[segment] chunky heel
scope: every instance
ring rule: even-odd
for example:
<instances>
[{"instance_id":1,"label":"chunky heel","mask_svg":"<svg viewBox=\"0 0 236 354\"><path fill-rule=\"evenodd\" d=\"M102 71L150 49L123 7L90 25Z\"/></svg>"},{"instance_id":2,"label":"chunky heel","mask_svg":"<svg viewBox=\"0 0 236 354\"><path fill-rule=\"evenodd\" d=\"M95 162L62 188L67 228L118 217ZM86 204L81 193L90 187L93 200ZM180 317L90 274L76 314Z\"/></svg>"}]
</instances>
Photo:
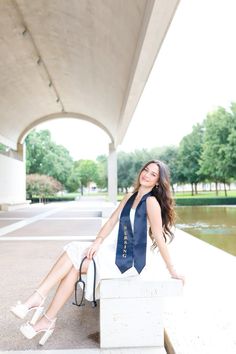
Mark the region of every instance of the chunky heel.
<instances>
[{"instance_id":1,"label":"chunky heel","mask_svg":"<svg viewBox=\"0 0 236 354\"><path fill-rule=\"evenodd\" d=\"M39 342L40 345L44 345L51 335L53 334L55 327L56 318L52 319L51 319L44 313L43 315L49 322L50 323L48 327L40 330L38 331L35 330L31 323L28 322L20 327L20 330L23 335L28 339L32 339L33 338L38 334L42 332L44 332L43 336L42 337Z\"/></svg>"},{"instance_id":2,"label":"chunky heel","mask_svg":"<svg viewBox=\"0 0 236 354\"><path fill-rule=\"evenodd\" d=\"M44 307L40 306L38 307L37 308L30 322L30 324L34 325L38 320L42 314L44 309Z\"/></svg>"},{"instance_id":3,"label":"chunky heel","mask_svg":"<svg viewBox=\"0 0 236 354\"><path fill-rule=\"evenodd\" d=\"M30 308L26 307L28 306L24 304L22 304L19 300L16 305L11 307L10 310L15 316L21 319L23 319L27 316L29 312L34 311L36 311L35 312L31 321L31 324L35 324L36 322L39 318L43 311L43 306L45 299L45 298L36 288L35 292L38 293L41 298L41 302L40 302L39 306L34 306Z\"/></svg>"},{"instance_id":4,"label":"chunky heel","mask_svg":"<svg viewBox=\"0 0 236 354\"><path fill-rule=\"evenodd\" d=\"M53 328L52 330L50 330L46 331L44 335L42 337L39 342L40 345L44 345L51 335L53 334L54 330Z\"/></svg>"}]
</instances>

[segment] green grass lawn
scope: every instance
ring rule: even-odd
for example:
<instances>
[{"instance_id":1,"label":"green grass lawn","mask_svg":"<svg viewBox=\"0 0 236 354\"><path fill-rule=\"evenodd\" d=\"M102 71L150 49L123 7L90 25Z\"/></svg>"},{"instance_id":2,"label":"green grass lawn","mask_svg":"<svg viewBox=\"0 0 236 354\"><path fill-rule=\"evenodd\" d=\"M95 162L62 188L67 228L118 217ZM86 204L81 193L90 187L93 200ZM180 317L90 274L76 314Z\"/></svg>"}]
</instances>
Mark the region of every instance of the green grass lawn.
<instances>
[{"instance_id":1,"label":"green grass lawn","mask_svg":"<svg viewBox=\"0 0 236 354\"><path fill-rule=\"evenodd\" d=\"M215 191L210 191L212 192L207 191L209 192L200 192L196 195L192 196L191 193L192 192L178 192L174 194L174 198L213 198L217 197ZM104 196L108 201L108 193L106 192L92 192L88 193L84 193L84 196L90 196L88 195L95 196ZM230 197L236 197L236 190L232 190L234 191L227 191L227 196ZM120 201L122 200L125 194L120 194L117 196L117 200ZM225 197L224 191L219 191L218 193L218 197ZM74 193L74 195L79 195L78 193ZM73 195L72 192L71 195Z\"/></svg>"},{"instance_id":2,"label":"green grass lawn","mask_svg":"<svg viewBox=\"0 0 236 354\"><path fill-rule=\"evenodd\" d=\"M218 196L216 196L216 192L214 191L210 191L212 192L206 191L208 192L200 192L196 195L192 196L191 193L192 192L179 192L175 193L174 197L177 198L204 198L221 197L225 197L225 195L224 191L220 191L218 192ZM234 190L232 191L227 191L227 196L230 197L236 197L236 191Z\"/></svg>"},{"instance_id":3,"label":"green grass lawn","mask_svg":"<svg viewBox=\"0 0 236 354\"><path fill-rule=\"evenodd\" d=\"M179 192L175 193L174 198L212 198L217 197L215 191L210 191L212 192L207 191L209 192L200 192L196 195L192 196L191 193L192 192ZM227 191L227 193L228 197L236 197L236 190L232 191ZM119 201L123 199L124 194L119 194L117 197L118 202ZM218 196L219 197L225 197L224 191L219 191Z\"/></svg>"},{"instance_id":4,"label":"green grass lawn","mask_svg":"<svg viewBox=\"0 0 236 354\"><path fill-rule=\"evenodd\" d=\"M211 191L213 192L200 192L196 195L192 196L190 192L179 192L175 193L174 197L176 200L176 204L178 199L180 199L179 204L176 205L196 205L196 201L199 205L199 202L197 200L191 204L191 199L198 199L213 198L217 198L215 191ZM64 200L73 200L80 196L80 193L66 193L65 195L48 197L46 198L48 202L51 201L51 202L55 200L57 201ZM84 193L84 196L103 196L105 200L109 201L109 197L107 192L92 192L88 193ZM228 197L236 197L236 190L232 191L227 191ZM122 200L125 194L121 194L117 195L117 200L118 202ZM219 198L225 197L224 192L225 191L219 191L218 195L218 199ZM185 199L185 198L189 200L188 204L181 202L181 199ZM219 203L223 204L222 200L215 204L220 204ZM204 203L200 205L207 205L207 203L203 202ZM212 204L212 202L207 202L210 204Z\"/></svg>"}]
</instances>

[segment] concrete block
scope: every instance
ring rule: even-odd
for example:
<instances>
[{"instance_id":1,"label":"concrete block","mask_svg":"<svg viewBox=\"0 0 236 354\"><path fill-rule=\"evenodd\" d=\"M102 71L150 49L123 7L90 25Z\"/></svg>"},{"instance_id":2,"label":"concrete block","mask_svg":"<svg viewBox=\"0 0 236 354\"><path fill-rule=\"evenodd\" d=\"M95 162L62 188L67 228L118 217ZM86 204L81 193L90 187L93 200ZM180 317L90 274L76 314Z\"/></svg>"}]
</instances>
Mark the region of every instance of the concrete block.
<instances>
[{"instance_id":1,"label":"concrete block","mask_svg":"<svg viewBox=\"0 0 236 354\"><path fill-rule=\"evenodd\" d=\"M162 316L163 310L163 298L166 296L176 296L182 294L182 285L180 281L176 281L172 279L159 281L157 280L145 280L140 277L131 277L120 279L105 279L101 280L100 289L100 345L102 349L115 348L137 348L137 354L140 348L155 348L156 353L158 348L164 349L164 328ZM139 353L145 353L144 350ZM117 353L123 353L122 351Z\"/></svg>"},{"instance_id":2,"label":"concrete block","mask_svg":"<svg viewBox=\"0 0 236 354\"><path fill-rule=\"evenodd\" d=\"M104 299L100 301L100 344L101 348L109 348L148 347L163 346L164 340L164 332L162 318L162 302L160 298L125 298L121 299L115 298L113 299Z\"/></svg>"},{"instance_id":3,"label":"concrete block","mask_svg":"<svg viewBox=\"0 0 236 354\"><path fill-rule=\"evenodd\" d=\"M152 297L161 297L178 296L182 295L183 288L182 281L174 279L162 280L155 280L145 279L138 276L134 277L119 279L106 279L102 280L100 290L101 298L130 298L145 297L143 298Z\"/></svg>"},{"instance_id":4,"label":"concrete block","mask_svg":"<svg viewBox=\"0 0 236 354\"><path fill-rule=\"evenodd\" d=\"M144 347L140 348L123 348L105 349L100 349L99 353L102 354L167 354L164 348L163 347L157 348L158 347L149 348Z\"/></svg>"},{"instance_id":5,"label":"concrete block","mask_svg":"<svg viewBox=\"0 0 236 354\"><path fill-rule=\"evenodd\" d=\"M30 205L31 201L32 200L24 200L26 201L18 202L4 203L0 204L0 210L5 211L10 211L22 208L24 208Z\"/></svg>"}]
</instances>

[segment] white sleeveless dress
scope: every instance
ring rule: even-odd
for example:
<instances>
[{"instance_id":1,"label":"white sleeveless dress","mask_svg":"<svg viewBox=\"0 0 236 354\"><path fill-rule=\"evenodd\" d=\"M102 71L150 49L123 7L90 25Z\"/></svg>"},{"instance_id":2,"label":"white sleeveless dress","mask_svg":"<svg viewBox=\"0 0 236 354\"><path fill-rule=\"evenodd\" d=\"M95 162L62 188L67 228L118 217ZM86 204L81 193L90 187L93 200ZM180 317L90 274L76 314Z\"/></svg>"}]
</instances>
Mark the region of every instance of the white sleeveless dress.
<instances>
[{"instance_id":1,"label":"white sleeveless dress","mask_svg":"<svg viewBox=\"0 0 236 354\"><path fill-rule=\"evenodd\" d=\"M148 272L150 264L150 258L151 253L155 253L151 249L152 242L149 236L147 234L146 262L145 266L140 274L137 271L133 266L122 274L119 269L115 263L116 254L116 250L118 235L118 230L119 222L114 229L105 239L101 245L94 259L96 263L96 288L95 295L96 299L100 299L100 294L99 287L101 279L135 277L145 276L145 273ZM67 253L76 269L79 269L82 258L86 255L86 250L93 242L86 242L74 241L76 242L71 242L64 246L64 249ZM91 302L93 298L93 291L94 269L93 262L91 261L88 268L87 274L82 275L83 280L86 282L85 293L85 298ZM135 213L135 209L131 208L130 215L131 225L133 230Z\"/></svg>"}]
</instances>

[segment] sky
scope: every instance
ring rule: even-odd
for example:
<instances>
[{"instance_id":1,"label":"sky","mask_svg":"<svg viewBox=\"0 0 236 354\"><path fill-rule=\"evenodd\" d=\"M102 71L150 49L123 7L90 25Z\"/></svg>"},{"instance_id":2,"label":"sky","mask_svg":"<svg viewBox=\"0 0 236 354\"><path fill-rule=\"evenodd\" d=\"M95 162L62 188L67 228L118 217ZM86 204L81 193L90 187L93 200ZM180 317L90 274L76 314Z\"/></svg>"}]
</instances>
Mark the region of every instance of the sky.
<instances>
[{"instance_id":1,"label":"sky","mask_svg":"<svg viewBox=\"0 0 236 354\"><path fill-rule=\"evenodd\" d=\"M145 148L149 149L157 146L178 145L182 138L190 133L194 124L202 122L208 113L215 110L219 105L229 109L231 101L236 101L236 34L236 23L235 19L236 7L236 0L181 0L154 65L125 137L118 149L127 152ZM75 119L60 119L41 124L38 129L49 129L55 142L65 146L75 160L82 159L94 159L101 154L108 154L109 139L105 132L90 123Z\"/></svg>"}]
</instances>

